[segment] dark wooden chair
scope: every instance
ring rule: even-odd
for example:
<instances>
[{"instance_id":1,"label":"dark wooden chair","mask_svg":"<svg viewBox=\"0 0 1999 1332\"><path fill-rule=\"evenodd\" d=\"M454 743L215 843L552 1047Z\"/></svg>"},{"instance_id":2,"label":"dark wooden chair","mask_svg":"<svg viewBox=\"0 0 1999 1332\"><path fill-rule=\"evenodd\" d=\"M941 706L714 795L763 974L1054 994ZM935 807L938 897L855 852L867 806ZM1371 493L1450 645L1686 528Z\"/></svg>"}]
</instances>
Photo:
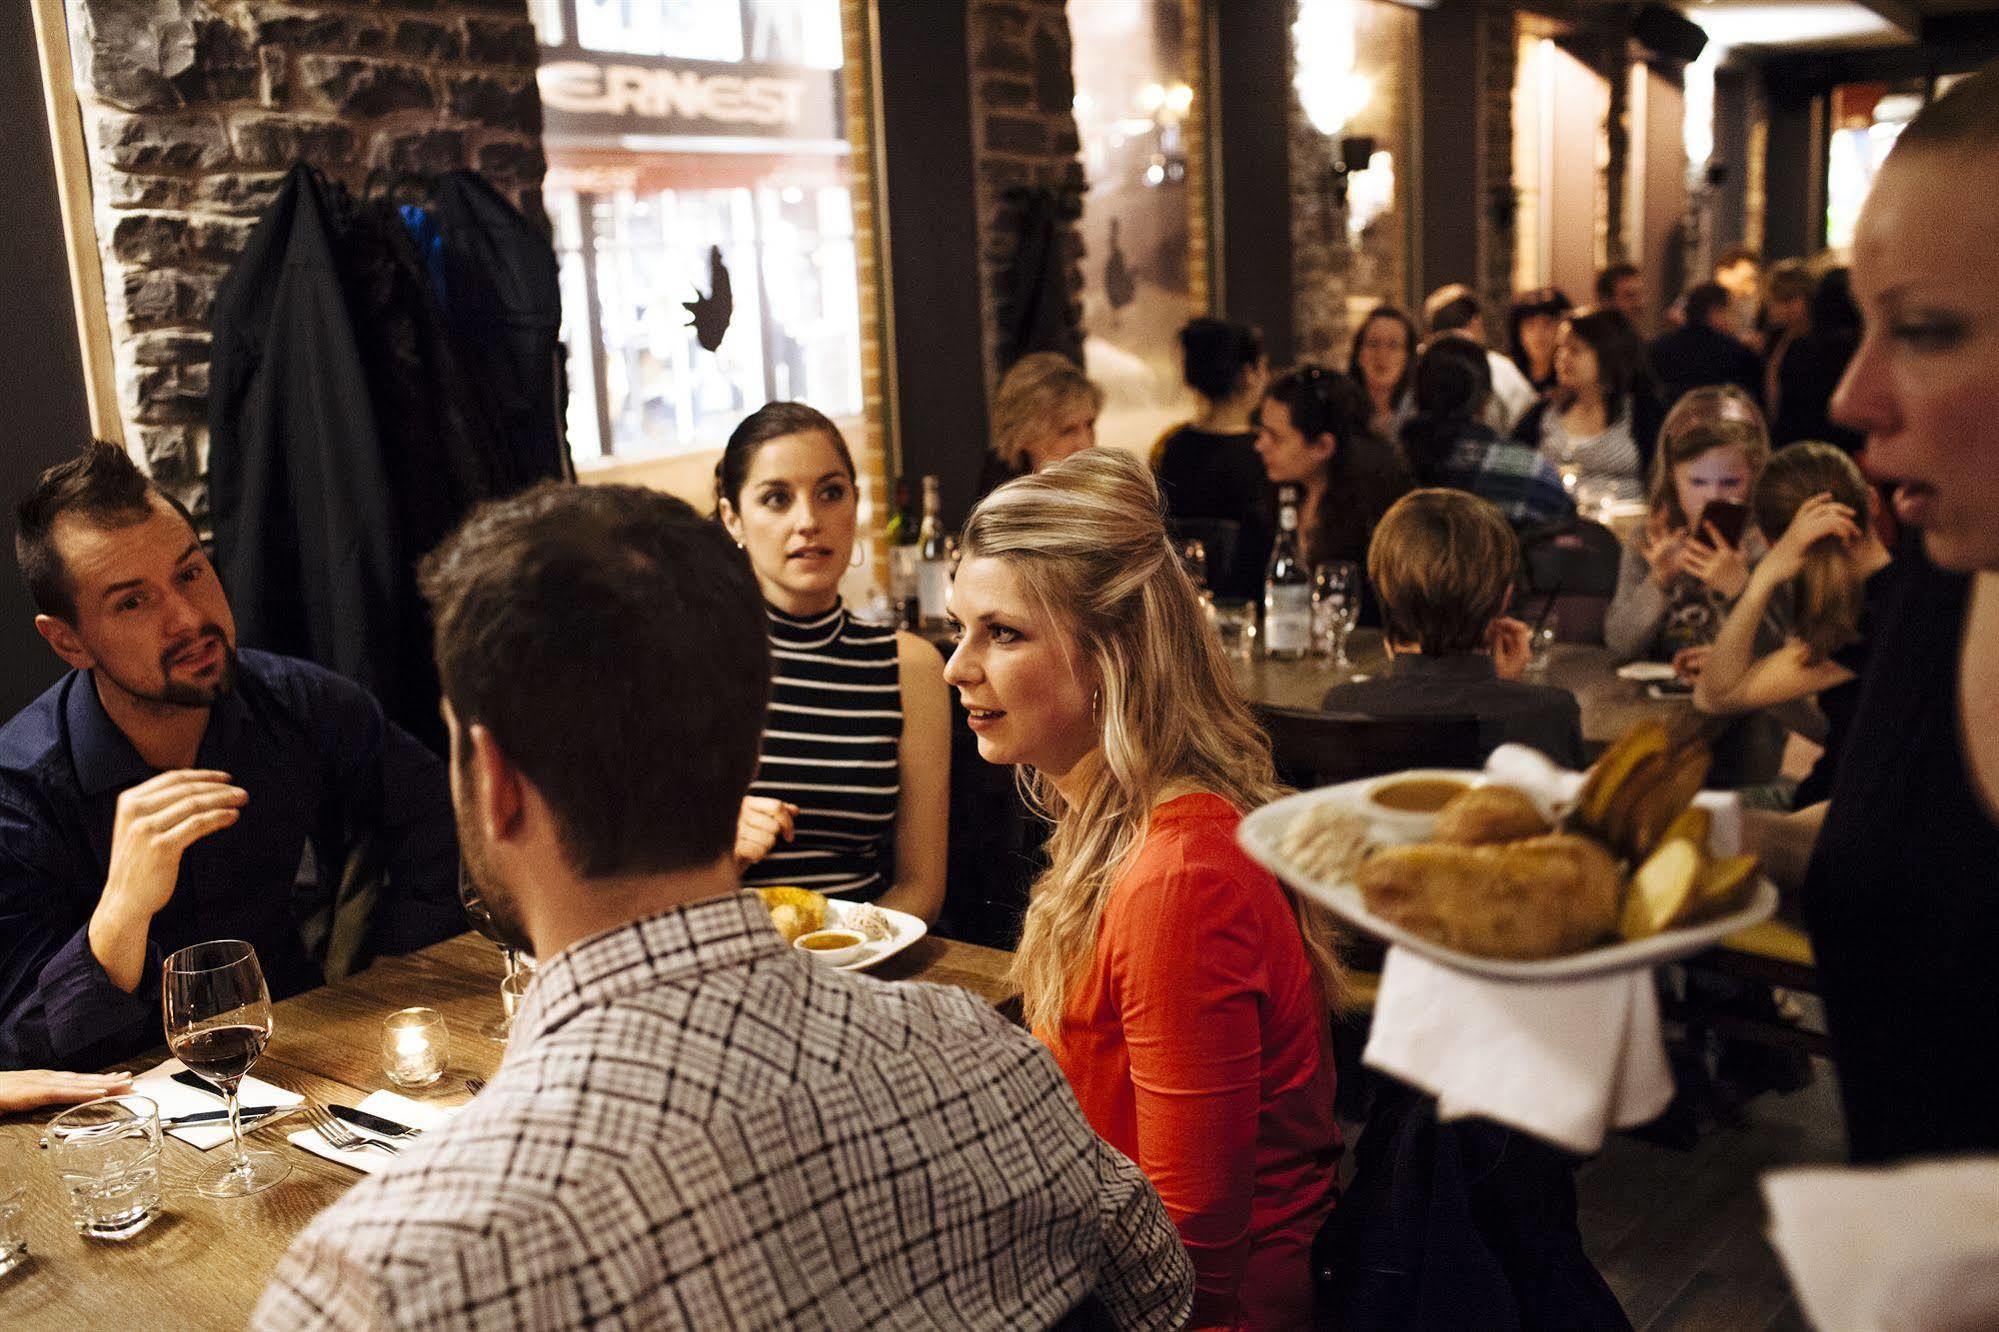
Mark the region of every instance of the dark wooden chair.
<instances>
[{"instance_id":1,"label":"dark wooden chair","mask_svg":"<svg viewBox=\"0 0 1999 1332\"><path fill-rule=\"evenodd\" d=\"M1610 529L1581 517L1521 534L1523 576L1512 613L1533 623L1544 619L1555 627L1557 639L1567 642L1602 642L1603 621L1616 588L1622 548Z\"/></svg>"},{"instance_id":2,"label":"dark wooden chair","mask_svg":"<svg viewBox=\"0 0 1999 1332\"><path fill-rule=\"evenodd\" d=\"M1487 755L1480 739L1480 723L1474 716L1387 717L1260 706L1255 711L1271 740L1274 760L1282 781L1303 790L1420 767L1477 768Z\"/></svg>"}]
</instances>

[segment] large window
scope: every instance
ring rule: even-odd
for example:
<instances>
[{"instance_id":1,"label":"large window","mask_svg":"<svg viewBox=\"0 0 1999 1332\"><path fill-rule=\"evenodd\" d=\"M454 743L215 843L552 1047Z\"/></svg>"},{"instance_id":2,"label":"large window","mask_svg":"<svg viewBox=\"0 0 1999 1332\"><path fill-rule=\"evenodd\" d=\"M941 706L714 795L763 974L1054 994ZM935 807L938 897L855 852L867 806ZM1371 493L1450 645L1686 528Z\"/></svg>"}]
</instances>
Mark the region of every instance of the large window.
<instances>
[{"instance_id":1,"label":"large window","mask_svg":"<svg viewBox=\"0 0 1999 1332\"><path fill-rule=\"evenodd\" d=\"M857 270L839 80L842 53L838 0L536 0L550 169L545 190L561 263L571 390L570 433L579 464L660 457L718 448L742 415L773 398L803 399L839 420L861 411Z\"/></svg>"}]
</instances>

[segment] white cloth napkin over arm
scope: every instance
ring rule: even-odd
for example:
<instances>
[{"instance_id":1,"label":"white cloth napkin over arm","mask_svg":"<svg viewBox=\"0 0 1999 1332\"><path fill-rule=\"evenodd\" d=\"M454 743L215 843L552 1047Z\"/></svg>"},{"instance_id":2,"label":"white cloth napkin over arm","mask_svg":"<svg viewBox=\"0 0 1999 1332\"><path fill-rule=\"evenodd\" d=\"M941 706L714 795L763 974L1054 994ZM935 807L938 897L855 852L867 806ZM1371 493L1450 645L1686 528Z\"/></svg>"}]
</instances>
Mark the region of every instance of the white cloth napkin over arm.
<instances>
[{"instance_id":1,"label":"white cloth napkin over arm","mask_svg":"<svg viewBox=\"0 0 1999 1332\"><path fill-rule=\"evenodd\" d=\"M187 1070L180 1060L170 1058L133 1080L133 1092L155 1101L162 1121L181 1115L226 1109L219 1091L210 1093L173 1081L173 1075ZM304 1096L247 1075L239 1085L239 1101L245 1111L272 1106L289 1107L301 1104ZM232 1140L226 1117L209 1124L164 1130L175 1137L205 1151Z\"/></svg>"},{"instance_id":2,"label":"white cloth napkin over arm","mask_svg":"<svg viewBox=\"0 0 1999 1332\"><path fill-rule=\"evenodd\" d=\"M1771 1243L1782 1259L1807 1317L1816 1327L1866 1332L1875 1329L1981 1329L1999 1326L1999 1160L1983 1157L1932 1161L1884 1169L1804 1168L1767 1173L1762 1186L1769 1212Z\"/></svg>"},{"instance_id":3,"label":"white cloth napkin over arm","mask_svg":"<svg viewBox=\"0 0 1999 1332\"><path fill-rule=\"evenodd\" d=\"M1663 1045L1656 991L1650 969L1568 981L1521 983L1488 979L1451 968L1397 946L1388 951L1364 1062L1437 1097L1439 1120L1479 1116L1509 1125L1581 1155L1597 1151L1608 1129L1646 1123L1664 1110L1674 1091Z\"/></svg>"}]
</instances>

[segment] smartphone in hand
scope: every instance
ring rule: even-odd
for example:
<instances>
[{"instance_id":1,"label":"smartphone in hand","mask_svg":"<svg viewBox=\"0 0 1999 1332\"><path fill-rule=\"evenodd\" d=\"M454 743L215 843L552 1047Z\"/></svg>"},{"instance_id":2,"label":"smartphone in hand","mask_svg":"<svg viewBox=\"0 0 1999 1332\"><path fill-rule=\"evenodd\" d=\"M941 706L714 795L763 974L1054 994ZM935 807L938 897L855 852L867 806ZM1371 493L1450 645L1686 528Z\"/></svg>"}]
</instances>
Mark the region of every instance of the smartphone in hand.
<instances>
[{"instance_id":1,"label":"smartphone in hand","mask_svg":"<svg viewBox=\"0 0 1999 1332\"><path fill-rule=\"evenodd\" d=\"M1749 511L1746 505L1735 501L1711 500L1706 505L1694 530L1694 536L1702 536L1710 524L1722 540L1732 547L1739 546L1749 518Z\"/></svg>"}]
</instances>

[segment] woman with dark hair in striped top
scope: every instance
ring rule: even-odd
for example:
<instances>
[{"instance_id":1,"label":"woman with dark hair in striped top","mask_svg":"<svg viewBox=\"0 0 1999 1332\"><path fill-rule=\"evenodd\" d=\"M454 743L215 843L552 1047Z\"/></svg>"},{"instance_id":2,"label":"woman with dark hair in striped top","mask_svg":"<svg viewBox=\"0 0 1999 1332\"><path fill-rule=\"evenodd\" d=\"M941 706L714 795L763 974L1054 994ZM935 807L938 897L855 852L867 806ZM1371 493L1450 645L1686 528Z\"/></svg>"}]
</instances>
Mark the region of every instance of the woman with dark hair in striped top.
<instances>
[{"instance_id":1,"label":"woman with dark hair in striped top","mask_svg":"<svg viewBox=\"0 0 1999 1332\"><path fill-rule=\"evenodd\" d=\"M739 820L736 855L746 886L794 885L849 899L872 901L934 921L944 901L951 712L938 652L915 635L856 622L842 605L838 585L853 552L857 517L856 470L840 432L826 416L803 404L778 401L751 414L733 431L717 469L717 515L751 561L765 598L773 660L773 688L757 773Z\"/></svg>"}]
</instances>

